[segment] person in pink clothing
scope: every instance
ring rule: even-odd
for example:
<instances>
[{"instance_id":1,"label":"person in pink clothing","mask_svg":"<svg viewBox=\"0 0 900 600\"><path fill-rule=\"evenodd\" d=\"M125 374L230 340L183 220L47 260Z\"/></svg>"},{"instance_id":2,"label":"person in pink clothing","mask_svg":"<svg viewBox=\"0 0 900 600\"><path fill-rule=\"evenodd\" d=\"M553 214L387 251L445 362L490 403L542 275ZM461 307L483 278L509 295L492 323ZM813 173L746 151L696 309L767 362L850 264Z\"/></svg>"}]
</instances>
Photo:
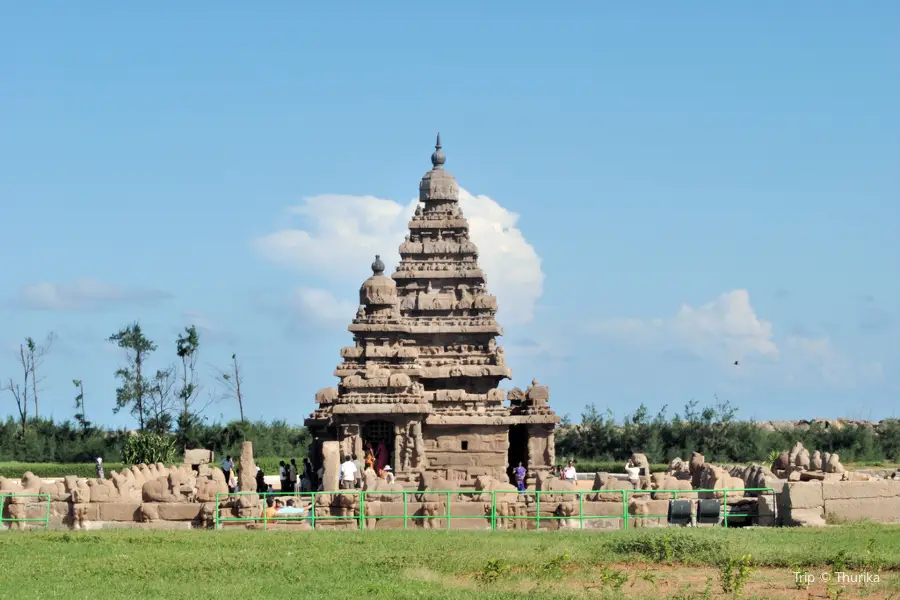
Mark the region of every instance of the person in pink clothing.
<instances>
[{"instance_id":1,"label":"person in pink clothing","mask_svg":"<svg viewBox=\"0 0 900 600\"><path fill-rule=\"evenodd\" d=\"M379 441L376 449L375 456L375 471L379 472L383 471L388 462L388 454L386 446L383 442Z\"/></svg>"}]
</instances>

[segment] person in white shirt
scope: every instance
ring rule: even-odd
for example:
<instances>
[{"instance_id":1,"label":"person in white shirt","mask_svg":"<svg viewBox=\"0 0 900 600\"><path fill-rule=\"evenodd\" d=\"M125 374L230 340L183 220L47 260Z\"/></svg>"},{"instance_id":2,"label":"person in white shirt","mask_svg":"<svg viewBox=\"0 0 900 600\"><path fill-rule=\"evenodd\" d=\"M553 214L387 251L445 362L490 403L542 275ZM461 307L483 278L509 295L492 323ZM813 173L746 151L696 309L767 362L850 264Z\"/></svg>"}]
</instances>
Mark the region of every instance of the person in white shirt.
<instances>
[{"instance_id":1,"label":"person in white shirt","mask_svg":"<svg viewBox=\"0 0 900 600\"><path fill-rule=\"evenodd\" d=\"M282 460L279 464L280 490L284 492L288 491L289 484L288 471L286 463Z\"/></svg>"},{"instance_id":2,"label":"person in white shirt","mask_svg":"<svg viewBox=\"0 0 900 600\"><path fill-rule=\"evenodd\" d=\"M576 479L576 471L571 461L570 461L564 471L563 476L565 481L569 481L574 482Z\"/></svg>"},{"instance_id":3,"label":"person in white shirt","mask_svg":"<svg viewBox=\"0 0 900 600\"><path fill-rule=\"evenodd\" d=\"M629 459L629 460L625 466L625 470L627 475L628 481L632 484L635 489L639 487L640 471L640 467L634 465L633 461Z\"/></svg>"},{"instance_id":4,"label":"person in white shirt","mask_svg":"<svg viewBox=\"0 0 900 600\"><path fill-rule=\"evenodd\" d=\"M340 485L341 489L354 489L356 480L358 476L357 467L349 456L345 456L340 468Z\"/></svg>"},{"instance_id":5,"label":"person in white shirt","mask_svg":"<svg viewBox=\"0 0 900 600\"><path fill-rule=\"evenodd\" d=\"M388 483L394 483L395 477L390 466L385 466L383 471L384 475L384 480Z\"/></svg>"}]
</instances>

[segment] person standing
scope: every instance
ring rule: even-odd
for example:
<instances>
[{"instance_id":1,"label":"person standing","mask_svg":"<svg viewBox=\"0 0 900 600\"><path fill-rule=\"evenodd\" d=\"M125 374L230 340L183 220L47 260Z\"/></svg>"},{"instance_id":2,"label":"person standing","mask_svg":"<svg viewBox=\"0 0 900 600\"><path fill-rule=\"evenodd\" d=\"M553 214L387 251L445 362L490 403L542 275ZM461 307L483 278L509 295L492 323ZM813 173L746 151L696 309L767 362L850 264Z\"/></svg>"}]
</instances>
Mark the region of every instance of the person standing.
<instances>
[{"instance_id":1,"label":"person standing","mask_svg":"<svg viewBox=\"0 0 900 600\"><path fill-rule=\"evenodd\" d=\"M345 456L340 468L340 485L341 489L348 490L354 489L357 476L357 469L350 456Z\"/></svg>"},{"instance_id":2,"label":"person standing","mask_svg":"<svg viewBox=\"0 0 900 600\"><path fill-rule=\"evenodd\" d=\"M289 487L291 492L297 492L298 473L297 469L296 460L292 458L289 465L288 470Z\"/></svg>"},{"instance_id":3,"label":"person standing","mask_svg":"<svg viewBox=\"0 0 900 600\"><path fill-rule=\"evenodd\" d=\"M629 459L625 466L625 471L627 475L628 480L634 489L639 489L640 473L640 467L635 465L631 459Z\"/></svg>"},{"instance_id":4,"label":"person standing","mask_svg":"<svg viewBox=\"0 0 900 600\"><path fill-rule=\"evenodd\" d=\"M96 461L96 468L97 478L104 479L104 471L102 463L102 458L97 456Z\"/></svg>"},{"instance_id":5,"label":"person standing","mask_svg":"<svg viewBox=\"0 0 900 600\"><path fill-rule=\"evenodd\" d=\"M234 479L233 475L234 463L231 455L227 455L225 459L220 464L228 486L229 493L233 493L235 490L233 483Z\"/></svg>"},{"instance_id":6,"label":"person standing","mask_svg":"<svg viewBox=\"0 0 900 600\"><path fill-rule=\"evenodd\" d=\"M574 483L576 481L577 475L575 468L572 462L573 461L569 461L566 468L563 473L564 479L565 481L569 481Z\"/></svg>"},{"instance_id":7,"label":"person standing","mask_svg":"<svg viewBox=\"0 0 900 600\"><path fill-rule=\"evenodd\" d=\"M304 467L303 477L308 481L308 485L309 489L306 491L313 491L317 489L318 485L316 481L315 472L313 468L312 464L308 457L303 459Z\"/></svg>"},{"instance_id":8,"label":"person standing","mask_svg":"<svg viewBox=\"0 0 900 600\"><path fill-rule=\"evenodd\" d=\"M283 493L287 491L288 483L288 473L286 463L282 460L279 464L280 490Z\"/></svg>"},{"instance_id":9,"label":"person standing","mask_svg":"<svg viewBox=\"0 0 900 600\"><path fill-rule=\"evenodd\" d=\"M516 482L517 490L521 493L525 493L525 480L527 471L522 462L519 462L517 467L514 469L514 473Z\"/></svg>"},{"instance_id":10,"label":"person standing","mask_svg":"<svg viewBox=\"0 0 900 600\"><path fill-rule=\"evenodd\" d=\"M362 474L364 471L365 466L363 461L358 458L358 455L352 454L352 459L357 472L357 480L356 487L360 489L362 482Z\"/></svg>"}]
</instances>

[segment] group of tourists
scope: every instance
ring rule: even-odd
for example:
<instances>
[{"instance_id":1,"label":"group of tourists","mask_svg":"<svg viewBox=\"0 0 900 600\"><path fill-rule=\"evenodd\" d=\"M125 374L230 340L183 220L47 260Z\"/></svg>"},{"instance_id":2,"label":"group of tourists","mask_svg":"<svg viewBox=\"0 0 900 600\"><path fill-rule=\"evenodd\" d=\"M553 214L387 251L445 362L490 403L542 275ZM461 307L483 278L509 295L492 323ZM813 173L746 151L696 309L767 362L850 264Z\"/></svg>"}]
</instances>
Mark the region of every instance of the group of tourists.
<instances>
[{"instance_id":1,"label":"group of tourists","mask_svg":"<svg viewBox=\"0 0 900 600\"><path fill-rule=\"evenodd\" d=\"M384 442L380 441L375 444L368 441L365 445L365 453L362 460L355 454L347 455L342 458L339 483L341 489L360 489L365 478L369 473L377 478L392 483L395 479L392 468L389 464L390 454Z\"/></svg>"},{"instance_id":2,"label":"group of tourists","mask_svg":"<svg viewBox=\"0 0 900 600\"><path fill-rule=\"evenodd\" d=\"M574 465L574 461L569 460L566 467L558 465L551 471L551 475L565 481L575 482L577 478L577 473ZM515 484L520 493L526 492L526 479L528 471L521 461L517 466L512 469L512 475L511 479Z\"/></svg>"},{"instance_id":3,"label":"group of tourists","mask_svg":"<svg viewBox=\"0 0 900 600\"><path fill-rule=\"evenodd\" d=\"M361 488L366 475L371 474L392 484L395 479L393 471L389 463L389 454L384 443L379 441L376 446L369 441L365 446L365 455L361 461L356 454L343 456L340 468L339 489L349 490ZM279 466L280 490L285 493L308 492L322 489L323 469L315 470L309 458L304 458L302 471L298 469L297 460L292 458L289 462L281 461ZM237 474L232 456L228 455L221 463L230 494L238 490ZM574 461L570 459L565 468L558 464L551 474L565 481L575 482L577 477ZM520 461L517 466L511 470L513 480L519 492L526 492L527 468ZM266 483L263 471L257 467L256 478L256 491L262 494L273 492L272 487ZM629 461L626 470L630 479L636 476L639 469ZM98 458L98 470L102 468Z\"/></svg>"},{"instance_id":4,"label":"group of tourists","mask_svg":"<svg viewBox=\"0 0 900 600\"><path fill-rule=\"evenodd\" d=\"M308 458L303 458L303 471L299 473L296 459L291 459L288 463L280 460L280 491L288 493L313 491L319 489L322 473L321 468L317 474ZM228 455L220 464L226 481L229 493L236 493L239 489L237 471L232 455ZM260 468L256 466L255 484L256 489L247 491L255 491L261 494L274 492L273 488L265 480L265 472Z\"/></svg>"},{"instance_id":5,"label":"group of tourists","mask_svg":"<svg viewBox=\"0 0 900 600\"><path fill-rule=\"evenodd\" d=\"M280 487L281 491L288 492L308 492L317 490L319 487L319 482L321 478L321 472L315 471L309 458L304 458L302 471L298 469L297 460L293 458L288 462L280 461L279 466Z\"/></svg>"}]
</instances>

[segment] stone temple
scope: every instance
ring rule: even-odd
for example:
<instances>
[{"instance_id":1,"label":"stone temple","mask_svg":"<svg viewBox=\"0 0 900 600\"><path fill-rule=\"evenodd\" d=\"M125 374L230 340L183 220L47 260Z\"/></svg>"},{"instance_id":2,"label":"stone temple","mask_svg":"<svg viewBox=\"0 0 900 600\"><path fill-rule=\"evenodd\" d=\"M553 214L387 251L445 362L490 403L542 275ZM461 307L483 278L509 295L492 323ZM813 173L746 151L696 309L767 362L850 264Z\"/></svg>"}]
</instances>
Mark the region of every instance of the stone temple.
<instances>
[{"instance_id":1,"label":"stone temple","mask_svg":"<svg viewBox=\"0 0 900 600\"><path fill-rule=\"evenodd\" d=\"M320 390L316 395L317 408L305 422L314 437L310 455L316 468L326 467L326 490L337 483L327 481L341 455L357 455L361 460L368 443L385 445L397 482L413 486L423 473L442 478L459 488L472 488L478 475L487 475L504 482L520 460L529 469L529 480L554 466L554 428L560 419L549 406L549 389L535 382L525 391L515 388L506 393L497 386L512 375L496 338L504 333L496 320L497 298L488 293L486 275L478 266L478 250L469 237L469 226L459 205L459 188L453 176L444 169L445 159L439 136L431 160L433 168L422 177L419 187L419 203L409 224L409 233L399 247L401 260L391 278L384 275L385 266L378 255L372 264L373 275L360 286L360 307L349 328L355 343L341 350L343 361L333 373L340 379L338 386Z\"/></svg>"}]
</instances>

